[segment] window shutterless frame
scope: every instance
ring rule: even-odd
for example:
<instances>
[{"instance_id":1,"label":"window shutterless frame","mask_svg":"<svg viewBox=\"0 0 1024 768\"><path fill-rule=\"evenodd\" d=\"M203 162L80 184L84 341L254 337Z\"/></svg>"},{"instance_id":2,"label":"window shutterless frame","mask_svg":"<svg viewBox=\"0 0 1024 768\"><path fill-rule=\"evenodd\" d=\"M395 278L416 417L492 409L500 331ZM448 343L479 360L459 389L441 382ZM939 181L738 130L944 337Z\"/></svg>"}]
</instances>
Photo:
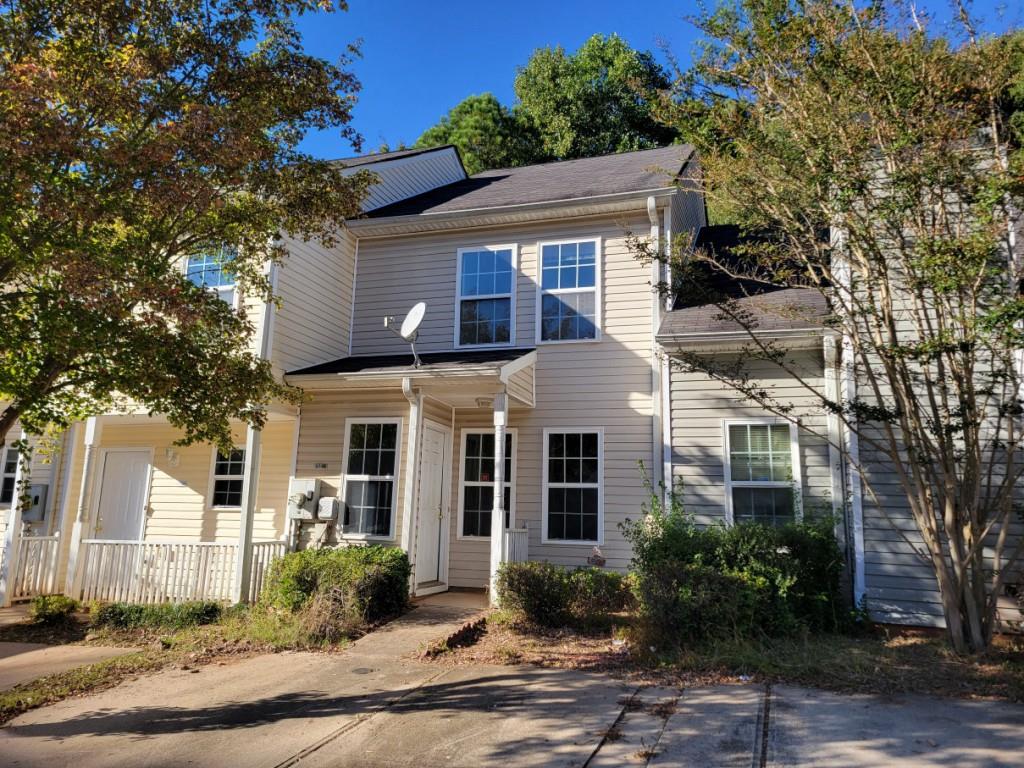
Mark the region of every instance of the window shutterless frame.
<instances>
[{"instance_id":1,"label":"window shutterless frame","mask_svg":"<svg viewBox=\"0 0 1024 768\"><path fill-rule=\"evenodd\" d=\"M216 446L213 447L210 468L210 477L207 496L207 508L220 510L237 511L241 510L241 504L235 505L219 505L215 504L216 489L218 481L242 481L244 478L244 470L245 458L244 453L245 445L234 445L233 450L242 452L243 457L242 462L242 472L237 475L217 473L217 462L219 450Z\"/></svg>"},{"instance_id":2,"label":"window shutterless frame","mask_svg":"<svg viewBox=\"0 0 1024 768\"><path fill-rule=\"evenodd\" d=\"M604 538L604 427L552 427L543 429L542 470L542 543L547 544L581 545L590 547L603 545ZM563 539L549 537L549 491L553 488L597 488L597 537L593 539ZM596 483L581 483L551 482L549 476L549 459L550 437L554 435L585 435L596 434L598 466Z\"/></svg>"},{"instance_id":3,"label":"window shutterless frame","mask_svg":"<svg viewBox=\"0 0 1024 768\"><path fill-rule=\"evenodd\" d=\"M791 488L793 493L794 513L794 521L803 520L802 489L802 478L798 429L798 425L785 419L777 418L722 420L724 454L723 458L725 497L725 516L727 525L735 524L733 489L745 487L758 488ZM787 426L789 431L791 470L791 479L786 481L737 481L732 479L732 463L731 426L752 426L753 425Z\"/></svg>"},{"instance_id":4,"label":"window shutterless frame","mask_svg":"<svg viewBox=\"0 0 1024 768\"><path fill-rule=\"evenodd\" d=\"M536 287L535 314L535 344L560 344L591 343L601 341L603 325L602 317L603 313L603 241L601 236L539 241L536 252ZM543 298L545 294L554 296L587 294L594 293L594 320L595 334L593 338L562 339L544 340L542 332L542 312ZM543 289L543 251L545 246L560 246L580 243L593 243L595 252L594 277L594 287Z\"/></svg>"},{"instance_id":5,"label":"window shutterless frame","mask_svg":"<svg viewBox=\"0 0 1024 768\"><path fill-rule=\"evenodd\" d=\"M182 268L187 279L195 284L206 288L216 294L234 309L238 309L240 305L240 299L236 281L228 266L232 259L226 257L227 249L222 249L222 253L191 256L186 258Z\"/></svg>"},{"instance_id":6,"label":"window shutterless frame","mask_svg":"<svg viewBox=\"0 0 1024 768\"><path fill-rule=\"evenodd\" d=\"M487 245L459 248L457 252L456 271L456 293L453 342L455 348L476 348L481 349L514 346L516 334L516 285L519 272L518 246L514 243L506 245ZM509 341L485 343L461 343L462 316L462 307L463 301L509 300ZM464 291L463 278L463 267L465 259L484 252L492 254L510 250L511 278L508 291L490 291L479 293L472 291Z\"/></svg>"},{"instance_id":7,"label":"window shutterless frame","mask_svg":"<svg viewBox=\"0 0 1024 768\"><path fill-rule=\"evenodd\" d=\"M403 449L402 436L403 419L399 417L356 417L346 419L344 448L342 458L342 473L339 486L340 516L337 526L338 535L341 539L377 541L389 541L395 539L398 498L398 490ZM385 535L343 531L343 522L345 515L350 482L392 482L389 533ZM352 474L348 473L351 443L352 429L356 425L396 425L394 468L391 475Z\"/></svg>"},{"instance_id":8,"label":"window shutterless frame","mask_svg":"<svg viewBox=\"0 0 1024 768\"><path fill-rule=\"evenodd\" d=\"M493 488L493 482L467 482L466 477L466 455L467 439L469 435L475 435L494 434L494 429L466 427L461 430L460 437L460 448L458 456L458 492L457 539L485 541L490 540L489 536L464 535L465 492L466 486L488 486ZM507 428L506 433L511 436L511 476L505 478L505 486L509 488L510 505L508 510L509 528L515 528L517 459L518 437L516 428Z\"/></svg>"},{"instance_id":9,"label":"window shutterless frame","mask_svg":"<svg viewBox=\"0 0 1024 768\"><path fill-rule=\"evenodd\" d=\"M7 446L0 456L0 507L12 507L16 491L14 483L17 473L17 464L19 460L18 450L12 446Z\"/></svg>"}]
</instances>

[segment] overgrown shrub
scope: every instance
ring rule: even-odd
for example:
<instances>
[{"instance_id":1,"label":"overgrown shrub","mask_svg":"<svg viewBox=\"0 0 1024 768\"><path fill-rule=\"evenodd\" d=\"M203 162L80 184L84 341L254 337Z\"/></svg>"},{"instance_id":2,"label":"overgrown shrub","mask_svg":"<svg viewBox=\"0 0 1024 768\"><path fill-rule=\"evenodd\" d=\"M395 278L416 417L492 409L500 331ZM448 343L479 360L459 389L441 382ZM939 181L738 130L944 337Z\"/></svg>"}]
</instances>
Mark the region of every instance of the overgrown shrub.
<instances>
[{"instance_id":1,"label":"overgrown shrub","mask_svg":"<svg viewBox=\"0 0 1024 768\"><path fill-rule=\"evenodd\" d=\"M70 620L71 616L79 607L79 603L72 598L62 595L40 595L32 598L29 611L31 617L36 623L50 625L62 624Z\"/></svg>"},{"instance_id":2,"label":"overgrown shrub","mask_svg":"<svg viewBox=\"0 0 1024 768\"><path fill-rule=\"evenodd\" d=\"M352 611L364 622L373 622L399 614L407 607L410 567L407 555L400 548L375 546L342 547L334 549L304 550L287 554L272 563L261 598L265 605L293 612L301 610L318 594L335 595L329 599L336 600L339 593L344 593Z\"/></svg>"},{"instance_id":3,"label":"overgrown shrub","mask_svg":"<svg viewBox=\"0 0 1024 768\"><path fill-rule=\"evenodd\" d=\"M499 570L497 588L501 606L530 623L546 627L557 627L572 625L587 628L607 623L613 614L623 610L630 597L622 574L593 567L587 567L570 570L545 562L504 563Z\"/></svg>"},{"instance_id":4,"label":"overgrown shrub","mask_svg":"<svg viewBox=\"0 0 1024 768\"><path fill-rule=\"evenodd\" d=\"M137 629L180 629L213 623L219 620L224 609L221 604L213 601L190 601L179 603L168 603L149 605L127 603L123 602L100 604L93 610L93 626L124 630Z\"/></svg>"},{"instance_id":5,"label":"overgrown shrub","mask_svg":"<svg viewBox=\"0 0 1024 768\"><path fill-rule=\"evenodd\" d=\"M641 626L649 643L671 647L687 641L727 637L783 636L809 631L834 631L845 627L851 614L843 604L840 586L843 561L830 519L819 519L778 527L750 524L697 528L674 496L667 511L654 499L650 511L637 521L627 521L622 530L634 549L631 579Z\"/></svg>"}]
</instances>

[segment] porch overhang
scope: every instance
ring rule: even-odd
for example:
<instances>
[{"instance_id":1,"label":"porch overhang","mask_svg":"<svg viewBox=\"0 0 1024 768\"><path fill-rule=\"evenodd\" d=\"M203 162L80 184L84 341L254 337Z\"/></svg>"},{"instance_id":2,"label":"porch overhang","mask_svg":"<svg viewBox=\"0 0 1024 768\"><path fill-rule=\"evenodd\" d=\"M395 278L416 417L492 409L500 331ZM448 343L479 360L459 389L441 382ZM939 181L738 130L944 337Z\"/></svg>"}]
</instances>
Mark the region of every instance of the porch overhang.
<instances>
[{"instance_id":1,"label":"porch overhang","mask_svg":"<svg viewBox=\"0 0 1024 768\"><path fill-rule=\"evenodd\" d=\"M533 380L537 354L534 348L501 348L484 350L462 350L420 354L421 365L416 368L412 354L351 356L286 373L285 382L308 390L332 390L401 387L405 380L433 397L457 407L479 407L482 401L504 391L521 406L534 407Z\"/></svg>"},{"instance_id":2,"label":"porch overhang","mask_svg":"<svg viewBox=\"0 0 1024 768\"><path fill-rule=\"evenodd\" d=\"M748 331L734 331L728 332L717 331L711 332L676 333L659 333L656 340L669 355L676 350L698 353L715 354L728 354L740 352L756 343L755 339ZM781 345L792 350L822 348L824 337L832 332L821 328L755 330L756 339Z\"/></svg>"}]
</instances>

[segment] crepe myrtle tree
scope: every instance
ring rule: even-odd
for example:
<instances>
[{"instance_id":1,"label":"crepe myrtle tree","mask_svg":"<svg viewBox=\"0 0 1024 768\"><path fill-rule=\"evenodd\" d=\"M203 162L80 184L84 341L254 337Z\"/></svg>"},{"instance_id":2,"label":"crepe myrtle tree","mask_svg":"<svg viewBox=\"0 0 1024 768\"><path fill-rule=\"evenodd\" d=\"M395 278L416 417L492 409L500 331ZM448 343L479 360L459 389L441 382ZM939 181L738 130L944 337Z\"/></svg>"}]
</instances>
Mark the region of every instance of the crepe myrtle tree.
<instances>
[{"instance_id":1,"label":"crepe myrtle tree","mask_svg":"<svg viewBox=\"0 0 1024 768\"><path fill-rule=\"evenodd\" d=\"M332 129L358 147L358 137L349 124L358 82L346 68L354 48L336 65L304 53L294 19L305 12L345 10L345 4L311 0L32 0L0 0L0 306L0 447L16 419L30 433L59 429L124 399L161 414L182 431L183 443L205 440L228 445L232 418L262 426L267 402L297 395L273 379L270 366L254 349L255 328L243 309L245 300L274 300L266 266L284 257L283 236L330 241L343 218L357 214L369 175L344 176L338 165L313 158L298 149L310 129ZM235 307L188 279L183 266L189 257L210 255L233 275L240 300Z\"/></svg>"},{"instance_id":2,"label":"crepe myrtle tree","mask_svg":"<svg viewBox=\"0 0 1024 768\"><path fill-rule=\"evenodd\" d=\"M961 654L985 649L996 627L997 599L1020 573L1022 541L1019 532L1022 468L1021 356L1024 316L1020 246L1014 251L1024 161L1019 106L1024 95L1024 40L1018 33L980 39L962 8L963 36L933 36L910 7L815 0L738 0L696 20L706 40L693 69L679 72L660 114L696 145L701 155L703 192L754 236L728 255L674 246L667 257L637 246L640 258L672 258L677 284L740 325L744 348L735 358L679 352L678 366L709 375L774 414L796 420L795 404L755 378L754 367L767 361L781 367L822 410L837 417L874 463L860 468L868 501L886 516L879 479L895 480L920 537L900 534L933 569L951 643ZM724 278L733 285L797 287L824 295L843 364L857 382L847 398L827 395L786 348L761 334L751 306L714 289ZM776 310L800 315L803 301Z\"/></svg>"}]
</instances>

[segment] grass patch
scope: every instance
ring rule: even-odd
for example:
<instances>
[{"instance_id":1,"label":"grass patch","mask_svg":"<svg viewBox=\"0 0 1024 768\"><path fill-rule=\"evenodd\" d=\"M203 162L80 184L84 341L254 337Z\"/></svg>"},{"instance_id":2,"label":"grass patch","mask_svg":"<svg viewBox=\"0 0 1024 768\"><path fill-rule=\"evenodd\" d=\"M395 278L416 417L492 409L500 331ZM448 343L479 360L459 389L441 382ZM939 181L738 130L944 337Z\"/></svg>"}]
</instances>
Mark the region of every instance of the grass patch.
<instances>
[{"instance_id":1,"label":"grass patch","mask_svg":"<svg viewBox=\"0 0 1024 768\"><path fill-rule=\"evenodd\" d=\"M1024 702L1024 641L1008 636L999 637L987 653L969 657L961 657L952 652L942 634L910 629L889 630L881 629L863 636L827 635L811 636L804 639L774 639L720 642L683 650L675 659L662 659L661 669L684 677L715 675L748 676L761 680L803 685L841 692L858 692L888 694L913 693L958 697L998 698Z\"/></svg>"},{"instance_id":2,"label":"grass patch","mask_svg":"<svg viewBox=\"0 0 1024 768\"><path fill-rule=\"evenodd\" d=\"M677 652L652 653L650 647L640 645L636 633L627 625L602 633L579 633L570 629L550 630L519 622L507 613L496 612L489 616L485 635L472 647L454 649L445 656L457 664L524 664L599 672L647 683L682 687L750 680L806 686L844 693L895 694L908 693L965 698L992 698L1024 703L1024 637L999 635L988 653L962 658L951 651L942 632L880 626L859 635L811 634L798 638L774 638L706 641L688 644Z\"/></svg>"}]
</instances>

